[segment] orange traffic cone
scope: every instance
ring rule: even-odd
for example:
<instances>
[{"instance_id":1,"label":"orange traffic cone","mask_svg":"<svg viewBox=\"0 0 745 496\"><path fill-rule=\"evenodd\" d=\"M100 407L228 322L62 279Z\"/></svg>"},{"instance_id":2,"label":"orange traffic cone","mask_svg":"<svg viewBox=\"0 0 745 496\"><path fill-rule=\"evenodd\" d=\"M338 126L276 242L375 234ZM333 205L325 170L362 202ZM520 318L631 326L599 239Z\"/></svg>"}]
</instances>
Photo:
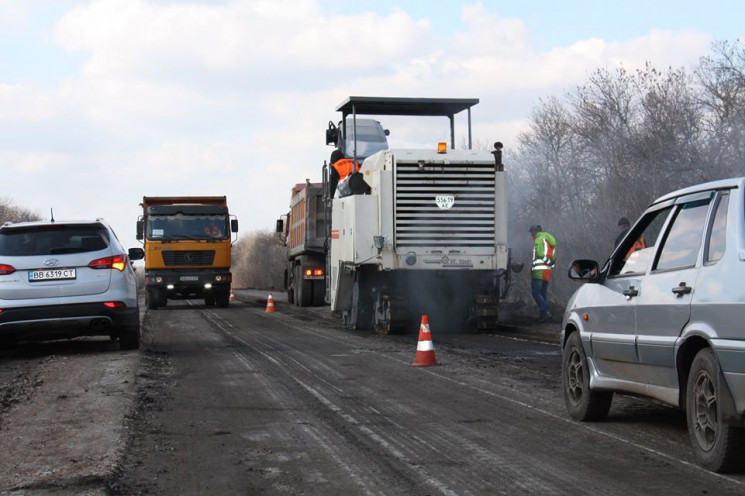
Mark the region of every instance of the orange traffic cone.
<instances>
[{"instance_id":1,"label":"orange traffic cone","mask_svg":"<svg viewBox=\"0 0 745 496\"><path fill-rule=\"evenodd\" d=\"M276 310L272 294L273 293L269 292L267 300L267 305L265 311L267 313L272 313L276 312Z\"/></svg>"},{"instance_id":2,"label":"orange traffic cone","mask_svg":"<svg viewBox=\"0 0 745 496\"><path fill-rule=\"evenodd\" d=\"M230 301L232 302L235 301L235 295L231 285L230 289L229 300Z\"/></svg>"},{"instance_id":3,"label":"orange traffic cone","mask_svg":"<svg viewBox=\"0 0 745 496\"><path fill-rule=\"evenodd\" d=\"M431 334L427 315L423 315L422 317L415 360L411 366L424 367L437 365L435 357L433 344L431 338Z\"/></svg>"}]
</instances>

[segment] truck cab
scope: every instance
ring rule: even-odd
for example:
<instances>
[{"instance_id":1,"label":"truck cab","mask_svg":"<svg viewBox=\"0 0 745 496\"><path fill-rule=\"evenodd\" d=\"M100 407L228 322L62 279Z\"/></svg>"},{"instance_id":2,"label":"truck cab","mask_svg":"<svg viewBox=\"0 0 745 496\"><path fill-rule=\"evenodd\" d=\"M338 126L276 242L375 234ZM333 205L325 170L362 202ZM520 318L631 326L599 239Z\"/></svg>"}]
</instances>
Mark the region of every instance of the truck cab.
<instances>
[{"instance_id":1,"label":"truck cab","mask_svg":"<svg viewBox=\"0 0 745 496\"><path fill-rule=\"evenodd\" d=\"M166 305L169 299L204 299L206 305L229 306L230 288L232 282L231 265L232 234L238 231L238 220L230 217L225 196L212 197L145 197L142 201L143 213L137 223L137 238L143 242L145 254L145 282L147 307L153 310Z\"/></svg>"}]
</instances>

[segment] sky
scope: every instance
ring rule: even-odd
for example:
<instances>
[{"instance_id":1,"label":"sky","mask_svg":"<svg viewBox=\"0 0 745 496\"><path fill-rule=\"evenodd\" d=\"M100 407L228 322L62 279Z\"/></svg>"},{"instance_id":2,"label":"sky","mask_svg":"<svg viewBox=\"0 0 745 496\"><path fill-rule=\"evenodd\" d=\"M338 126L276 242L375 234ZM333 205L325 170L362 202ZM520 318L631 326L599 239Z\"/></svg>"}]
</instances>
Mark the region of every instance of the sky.
<instances>
[{"instance_id":1,"label":"sky","mask_svg":"<svg viewBox=\"0 0 745 496\"><path fill-rule=\"evenodd\" d=\"M277 218L288 211L290 188L297 182L320 181L322 165L331 152L324 139L328 122L340 120L335 108L349 96L478 98L481 103L472 109L473 136L477 143L504 142L506 151L514 146L540 99L563 96L598 68L677 67L690 68L719 41L733 41L745 35L745 1L712 0L704 4L687 0L564 1L447 1L440 5L433 1L247 0L0 0L0 195L48 219L52 208L56 219L106 218L126 247L138 246L134 230L144 195L227 195L231 212L239 218L242 236L257 230L272 230ZM448 138L447 120L381 118L392 147L429 147ZM463 116L456 117L456 143L467 133Z\"/></svg>"}]
</instances>

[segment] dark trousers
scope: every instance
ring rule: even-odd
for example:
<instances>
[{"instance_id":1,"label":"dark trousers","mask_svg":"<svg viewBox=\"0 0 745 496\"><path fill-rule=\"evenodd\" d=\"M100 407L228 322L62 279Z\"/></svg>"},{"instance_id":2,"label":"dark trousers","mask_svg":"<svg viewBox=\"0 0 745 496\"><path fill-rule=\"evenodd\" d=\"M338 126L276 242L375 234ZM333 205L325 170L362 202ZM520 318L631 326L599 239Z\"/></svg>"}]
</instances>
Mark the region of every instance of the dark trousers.
<instances>
[{"instance_id":1,"label":"dark trousers","mask_svg":"<svg viewBox=\"0 0 745 496\"><path fill-rule=\"evenodd\" d=\"M547 294L549 281L545 281L540 279L532 278L531 281L531 289L532 295L539 308L541 317L545 317L550 315L550 307L549 307Z\"/></svg>"}]
</instances>

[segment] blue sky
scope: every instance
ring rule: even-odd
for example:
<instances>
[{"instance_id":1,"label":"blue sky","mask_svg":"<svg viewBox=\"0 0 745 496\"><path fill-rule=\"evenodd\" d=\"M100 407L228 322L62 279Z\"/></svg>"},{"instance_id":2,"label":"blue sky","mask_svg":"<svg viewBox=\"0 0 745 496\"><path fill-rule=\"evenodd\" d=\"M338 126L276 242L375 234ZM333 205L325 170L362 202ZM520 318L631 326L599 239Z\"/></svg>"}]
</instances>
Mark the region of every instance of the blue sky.
<instances>
[{"instance_id":1,"label":"blue sky","mask_svg":"<svg viewBox=\"0 0 745 496\"><path fill-rule=\"evenodd\" d=\"M321 164L330 153L322 138L327 121L338 119L333 109L349 95L478 98L482 101L473 111L474 137L483 144L500 140L509 149L526 125L537 99L563 95L598 67L635 69L648 61L656 67L691 67L715 42L744 36L745 4L733 1L690 2L686 1L564 2L459 2L303 0L201 1L143 0L0 0L0 166L3 172L4 196L45 216L52 206L58 218L105 217L128 246L135 246L134 227L142 195L173 194L226 194L245 231L272 228L274 220L288 208L290 186L307 178L319 180ZM386 121L393 146L428 146L446 134L445 122Z\"/></svg>"}]
</instances>

